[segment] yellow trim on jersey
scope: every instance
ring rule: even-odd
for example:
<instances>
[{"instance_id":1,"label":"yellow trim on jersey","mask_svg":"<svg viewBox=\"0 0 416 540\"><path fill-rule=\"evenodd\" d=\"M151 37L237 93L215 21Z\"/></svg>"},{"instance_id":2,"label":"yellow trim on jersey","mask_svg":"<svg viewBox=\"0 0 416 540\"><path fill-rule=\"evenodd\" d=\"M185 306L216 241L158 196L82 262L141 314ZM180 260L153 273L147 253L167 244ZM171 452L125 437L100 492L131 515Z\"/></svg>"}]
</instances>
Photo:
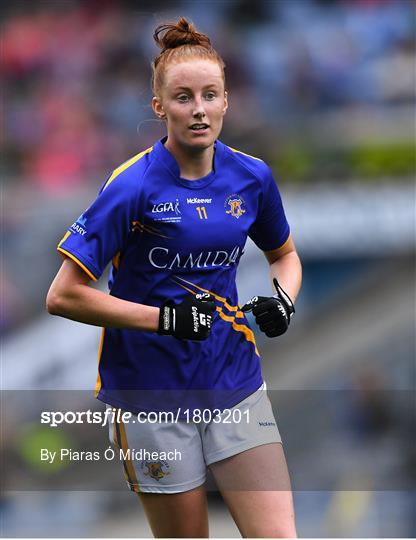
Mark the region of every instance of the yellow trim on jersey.
<instances>
[{"instance_id":1,"label":"yellow trim on jersey","mask_svg":"<svg viewBox=\"0 0 416 540\"><path fill-rule=\"evenodd\" d=\"M198 294L197 293L189 288L180 283L178 283L173 280L175 283L181 287L186 290L190 293L194 295Z\"/></svg>"},{"instance_id":2,"label":"yellow trim on jersey","mask_svg":"<svg viewBox=\"0 0 416 540\"><path fill-rule=\"evenodd\" d=\"M232 327L235 331L243 333L246 339L254 345L256 354L260 356L259 352L256 345L254 333L247 325L235 323L235 318L244 318L244 314L238 308L238 306L231 306L227 303L225 298L220 296L209 290L203 288L178 276L174 276L178 279L185 282L199 290L211 294L218 301L223 303L227 310L232 311L236 311L235 315L230 316L223 313L223 307L216 307L216 311L218 312L221 319L232 324ZM197 294L196 293L184 285L173 280L179 286L193 294Z\"/></svg>"},{"instance_id":3,"label":"yellow trim on jersey","mask_svg":"<svg viewBox=\"0 0 416 540\"><path fill-rule=\"evenodd\" d=\"M275 249L280 249L284 247L288 242L291 238L291 233L289 232L288 238L286 240L282 245Z\"/></svg>"},{"instance_id":4,"label":"yellow trim on jersey","mask_svg":"<svg viewBox=\"0 0 416 540\"><path fill-rule=\"evenodd\" d=\"M106 189L113 180L125 170L132 165L142 158L145 154L149 153L153 150L153 146L149 148L134 156L115 169L108 180L107 181L103 189L104 190Z\"/></svg>"},{"instance_id":5,"label":"yellow trim on jersey","mask_svg":"<svg viewBox=\"0 0 416 540\"><path fill-rule=\"evenodd\" d=\"M73 260L79 266L86 272L89 277L95 281L99 281L98 280L83 263L76 258L73 254L62 248L58 246L57 250Z\"/></svg>"},{"instance_id":6,"label":"yellow trim on jersey","mask_svg":"<svg viewBox=\"0 0 416 540\"><path fill-rule=\"evenodd\" d=\"M133 230L138 229L142 232L147 232L154 235L164 238L170 239L173 238L162 234L158 232L156 228L146 225L142 224L140 221L136 220L132 222L132 224Z\"/></svg>"},{"instance_id":7,"label":"yellow trim on jersey","mask_svg":"<svg viewBox=\"0 0 416 540\"><path fill-rule=\"evenodd\" d=\"M99 370L101 359L103 347L105 331L105 328L102 328L101 331L100 341L98 349L98 370L96 383L95 388L95 396L96 398L98 394L101 389L102 384L100 375Z\"/></svg>"},{"instance_id":8,"label":"yellow trim on jersey","mask_svg":"<svg viewBox=\"0 0 416 540\"><path fill-rule=\"evenodd\" d=\"M214 298L220 302L222 302L226 308L230 311L236 311L238 310L238 306L232 306L228 303L226 298L222 297L211 291L203 288L191 282L184 279L179 276L176 276L176 278L188 284L193 286L199 290L210 294L214 296Z\"/></svg>"},{"instance_id":9,"label":"yellow trim on jersey","mask_svg":"<svg viewBox=\"0 0 416 540\"><path fill-rule=\"evenodd\" d=\"M113 265L118 271L119 267L121 254L120 250L119 253L118 251L114 257L113 256L112 263Z\"/></svg>"},{"instance_id":10,"label":"yellow trim on jersey","mask_svg":"<svg viewBox=\"0 0 416 540\"><path fill-rule=\"evenodd\" d=\"M153 230L155 232L160 232L159 229L153 226L146 224L148 225L143 225L143 227L145 227L149 229L149 230ZM140 223L139 221L138 223Z\"/></svg>"},{"instance_id":11,"label":"yellow trim on jersey","mask_svg":"<svg viewBox=\"0 0 416 540\"><path fill-rule=\"evenodd\" d=\"M71 231L69 230L68 230L58 244L58 247L60 247L63 242L71 235Z\"/></svg>"},{"instance_id":12,"label":"yellow trim on jersey","mask_svg":"<svg viewBox=\"0 0 416 540\"><path fill-rule=\"evenodd\" d=\"M220 318L232 324L232 328L236 331L241 332L245 335L246 339L254 345L256 354L260 356L256 343L254 334L252 330L248 326L236 323L234 316L227 316L222 312L221 308L217 308Z\"/></svg>"},{"instance_id":13,"label":"yellow trim on jersey","mask_svg":"<svg viewBox=\"0 0 416 540\"><path fill-rule=\"evenodd\" d=\"M228 147L232 152L239 153L246 156L254 159L260 161L264 161L259 158L256 157L248 154L239 150L233 148L229 146Z\"/></svg>"},{"instance_id":14,"label":"yellow trim on jersey","mask_svg":"<svg viewBox=\"0 0 416 540\"><path fill-rule=\"evenodd\" d=\"M244 313L240 310L230 317L237 318L244 318ZM221 307L217 307L217 311L222 312L223 312L223 308Z\"/></svg>"},{"instance_id":15,"label":"yellow trim on jersey","mask_svg":"<svg viewBox=\"0 0 416 540\"><path fill-rule=\"evenodd\" d=\"M254 334L248 326L236 323L235 320L235 316L230 316L226 315L222 312L222 308L217 308L219 315L223 320L231 323L234 330L241 332L245 335L246 339L254 345L256 354L260 356L259 352L257 348Z\"/></svg>"},{"instance_id":16,"label":"yellow trim on jersey","mask_svg":"<svg viewBox=\"0 0 416 540\"><path fill-rule=\"evenodd\" d=\"M289 231L289 234L287 238L284 243L277 247L270 250L266 250L265 253L272 252L280 249L284 247L288 242L291 238L291 234Z\"/></svg>"}]
</instances>

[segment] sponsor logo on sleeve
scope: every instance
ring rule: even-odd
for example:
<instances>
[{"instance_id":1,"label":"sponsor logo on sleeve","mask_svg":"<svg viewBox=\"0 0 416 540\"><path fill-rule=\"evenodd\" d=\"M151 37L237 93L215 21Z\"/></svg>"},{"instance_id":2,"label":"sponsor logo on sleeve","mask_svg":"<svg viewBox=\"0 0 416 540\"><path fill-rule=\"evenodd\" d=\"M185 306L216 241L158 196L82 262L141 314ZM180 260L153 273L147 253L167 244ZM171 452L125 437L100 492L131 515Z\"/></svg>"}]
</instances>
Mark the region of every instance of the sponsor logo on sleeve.
<instances>
[{"instance_id":1,"label":"sponsor logo on sleeve","mask_svg":"<svg viewBox=\"0 0 416 540\"><path fill-rule=\"evenodd\" d=\"M73 223L70 229L71 231L79 234L83 236L87 233L86 224L87 221L86 217L82 214L77 220L77 221Z\"/></svg>"}]
</instances>

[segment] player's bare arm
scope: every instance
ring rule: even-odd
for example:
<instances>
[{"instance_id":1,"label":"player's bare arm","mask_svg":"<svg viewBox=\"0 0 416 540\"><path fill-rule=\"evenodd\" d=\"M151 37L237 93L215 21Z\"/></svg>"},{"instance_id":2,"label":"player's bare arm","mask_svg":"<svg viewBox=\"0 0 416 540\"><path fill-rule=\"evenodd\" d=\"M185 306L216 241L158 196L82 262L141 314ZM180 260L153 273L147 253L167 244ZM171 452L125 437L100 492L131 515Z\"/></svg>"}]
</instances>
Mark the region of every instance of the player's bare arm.
<instances>
[{"instance_id":1,"label":"player's bare arm","mask_svg":"<svg viewBox=\"0 0 416 540\"><path fill-rule=\"evenodd\" d=\"M268 251L264 253L270 265L270 271L271 279L276 278L282 288L289 296L294 304L295 303L301 287L302 277L302 270L301 263L291 235L284 244L284 245L274 250Z\"/></svg>"},{"instance_id":2,"label":"player's bare arm","mask_svg":"<svg viewBox=\"0 0 416 540\"><path fill-rule=\"evenodd\" d=\"M46 305L49 313L92 325L98 326L150 331L157 332L159 324L159 308L128 301L109 295L90 286L90 278L77 264L66 257L52 284L47 295Z\"/></svg>"},{"instance_id":3,"label":"player's bare arm","mask_svg":"<svg viewBox=\"0 0 416 540\"><path fill-rule=\"evenodd\" d=\"M162 335L172 335L181 339L204 340L209 336L215 304L210 294L188 295L181 304L176 304L169 299L164 302L161 308L150 306L121 299L104 293L89 286L90 278L79 266L70 259L66 258L52 284L47 297L47 308L50 314L57 315L81 322L97 326L157 332Z\"/></svg>"},{"instance_id":4,"label":"player's bare arm","mask_svg":"<svg viewBox=\"0 0 416 540\"><path fill-rule=\"evenodd\" d=\"M300 290L301 282L301 264L292 239L289 234L289 236L285 243L279 248L265 252L266 257L269 261L271 278L275 289L275 293L272 297L258 296L254 297L241 308L243 312L252 311L258 325L261 331L271 338L279 336L283 334L287 331L295 311L294 303Z\"/></svg>"}]
</instances>

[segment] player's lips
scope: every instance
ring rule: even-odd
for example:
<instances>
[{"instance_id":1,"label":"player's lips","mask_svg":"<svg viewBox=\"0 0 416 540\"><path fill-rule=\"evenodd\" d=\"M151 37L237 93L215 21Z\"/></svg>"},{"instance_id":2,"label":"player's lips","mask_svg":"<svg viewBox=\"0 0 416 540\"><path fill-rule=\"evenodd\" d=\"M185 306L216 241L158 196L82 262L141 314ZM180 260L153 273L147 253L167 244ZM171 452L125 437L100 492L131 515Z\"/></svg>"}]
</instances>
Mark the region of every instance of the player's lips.
<instances>
[{"instance_id":1,"label":"player's lips","mask_svg":"<svg viewBox=\"0 0 416 540\"><path fill-rule=\"evenodd\" d=\"M209 125L204 123L196 123L192 125L191 124L190 129L196 133L202 133L200 134L206 133L209 128Z\"/></svg>"}]
</instances>

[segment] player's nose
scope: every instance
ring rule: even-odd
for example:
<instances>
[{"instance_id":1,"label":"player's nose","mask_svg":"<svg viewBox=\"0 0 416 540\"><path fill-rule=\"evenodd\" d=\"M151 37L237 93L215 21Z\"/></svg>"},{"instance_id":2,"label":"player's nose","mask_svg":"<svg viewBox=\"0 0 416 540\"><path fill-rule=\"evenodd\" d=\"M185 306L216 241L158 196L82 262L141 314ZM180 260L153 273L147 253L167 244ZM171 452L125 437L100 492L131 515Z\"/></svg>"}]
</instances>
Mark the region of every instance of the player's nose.
<instances>
[{"instance_id":1,"label":"player's nose","mask_svg":"<svg viewBox=\"0 0 416 540\"><path fill-rule=\"evenodd\" d=\"M201 98L197 98L194 102L193 117L196 118L202 118L205 116L205 112L202 99Z\"/></svg>"}]
</instances>

